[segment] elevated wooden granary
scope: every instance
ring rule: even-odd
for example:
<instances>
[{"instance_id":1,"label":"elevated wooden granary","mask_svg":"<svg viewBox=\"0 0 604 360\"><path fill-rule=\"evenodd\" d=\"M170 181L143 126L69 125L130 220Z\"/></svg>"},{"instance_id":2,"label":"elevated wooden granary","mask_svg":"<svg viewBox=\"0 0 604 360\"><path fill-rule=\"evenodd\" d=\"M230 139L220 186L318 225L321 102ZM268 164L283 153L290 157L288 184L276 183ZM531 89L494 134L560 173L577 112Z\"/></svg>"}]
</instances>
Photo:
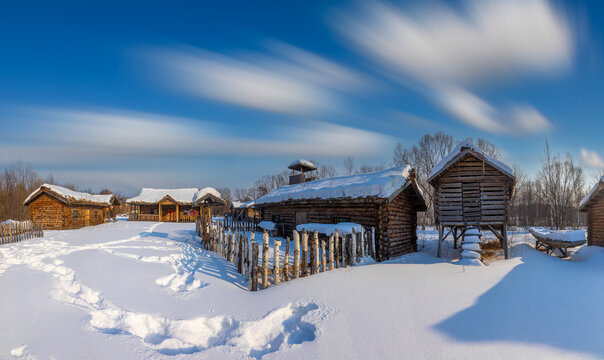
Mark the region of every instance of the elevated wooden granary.
<instances>
[{"instance_id":1,"label":"elevated wooden granary","mask_svg":"<svg viewBox=\"0 0 604 360\"><path fill-rule=\"evenodd\" d=\"M602 177L593 187L589 193L583 198L579 205L579 212L587 212L587 246L600 246L604 247L604 190L604 177Z\"/></svg>"},{"instance_id":2,"label":"elevated wooden granary","mask_svg":"<svg viewBox=\"0 0 604 360\"><path fill-rule=\"evenodd\" d=\"M490 231L499 239L504 250L505 258L509 257L507 237L507 229L510 201L514 191L515 177L511 168L503 163L486 154L470 141L464 141L457 145L455 149L433 168L428 180L434 189L434 207L436 224L439 225L439 237L438 256L441 255L442 242L449 234L453 234L455 247L458 241L468 227L474 227Z\"/></svg>"}]
</instances>

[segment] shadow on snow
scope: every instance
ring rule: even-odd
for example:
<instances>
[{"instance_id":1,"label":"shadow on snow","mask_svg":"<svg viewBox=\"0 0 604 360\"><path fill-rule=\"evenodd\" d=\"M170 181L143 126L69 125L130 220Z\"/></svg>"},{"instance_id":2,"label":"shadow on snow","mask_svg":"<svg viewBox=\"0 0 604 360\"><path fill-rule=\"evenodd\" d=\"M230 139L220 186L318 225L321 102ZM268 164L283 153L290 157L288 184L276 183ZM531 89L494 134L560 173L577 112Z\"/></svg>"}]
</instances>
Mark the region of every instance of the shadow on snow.
<instances>
[{"instance_id":1,"label":"shadow on snow","mask_svg":"<svg viewBox=\"0 0 604 360\"><path fill-rule=\"evenodd\" d=\"M564 260L538 252L527 245L519 245L516 250L525 262L518 265L493 287L479 297L475 304L434 326L437 330L456 340L466 342L496 342L511 341L528 344L540 344L571 351L576 351L604 357L604 312L602 307L604 303L604 261L604 252L595 252L596 256L578 261Z\"/></svg>"}]
</instances>

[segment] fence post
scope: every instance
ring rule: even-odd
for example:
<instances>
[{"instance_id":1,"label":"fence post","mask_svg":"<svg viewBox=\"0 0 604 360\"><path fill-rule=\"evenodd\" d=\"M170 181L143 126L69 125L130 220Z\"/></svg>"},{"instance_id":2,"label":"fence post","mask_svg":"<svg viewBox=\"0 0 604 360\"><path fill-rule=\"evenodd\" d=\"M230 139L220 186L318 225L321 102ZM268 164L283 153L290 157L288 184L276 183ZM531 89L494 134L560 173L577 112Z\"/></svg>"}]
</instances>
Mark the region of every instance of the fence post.
<instances>
[{"instance_id":1,"label":"fence post","mask_svg":"<svg viewBox=\"0 0 604 360\"><path fill-rule=\"evenodd\" d=\"M249 248L250 254L250 260L248 265L249 267L248 271L248 275L246 278L249 282L249 277L252 273L255 266L257 266L257 260L256 258L256 263L254 263L253 253L253 249L255 242L255 232L251 230L250 235L250 244Z\"/></svg>"},{"instance_id":2,"label":"fence post","mask_svg":"<svg viewBox=\"0 0 604 360\"><path fill-rule=\"evenodd\" d=\"M373 226L371 229L371 253L373 258L377 260L377 258L375 248L375 229Z\"/></svg>"},{"instance_id":3,"label":"fence post","mask_svg":"<svg viewBox=\"0 0 604 360\"><path fill-rule=\"evenodd\" d=\"M268 285L268 263L269 241L269 236L265 229L263 235L263 243L262 266L262 288L265 289Z\"/></svg>"},{"instance_id":4,"label":"fence post","mask_svg":"<svg viewBox=\"0 0 604 360\"><path fill-rule=\"evenodd\" d=\"M348 255L347 251L348 246L347 235L343 233L341 239L342 243L341 243L342 263L342 267L347 267L349 259L348 260Z\"/></svg>"},{"instance_id":5,"label":"fence post","mask_svg":"<svg viewBox=\"0 0 604 360\"><path fill-rule=\"evenodd\" d=\"M332 233L329 238L328 251L329 249L329 268L330 270L334 270L334 237L333 233Z\"/></svg>"},{"instance_id":6,"label":"fence post","mask_svg":"<svg viewBox=\"0 0 604 360\"><path fill-rule=\"evenodd\" d=\"M280 247L281 241L279 241L275 237L273 241L274 245L274 250L273 248L274 256L274 268L273 272L274 276L274 280L273 283L276 284L280 284Z\"/></svg>"},{"instance_id":7,"label":"fence post","mask_svg":"<svg viewBox=\"0 0 604 360\"><path fill-rule=\"evenodd\" d=\"M302 233L302 237L301 264L301 277L303 277L307 276L308 256L307 254L308 250L308 234L304 228Z\"/></svg>"},{"instance_id":8,"label":"fence post","mask_svg":"<svg viewBox=\"0 0 604 360\"><path fill-rule=\"evenodd\" d=\"M339 269L340 265L340 245L339 234L337 230L337 228L334 233L335 257L335 265L336 269Z\"/></svg>"},{"instance_id":9,"label":"fence post","mask_svg":"<svg viewBox=\"0 0 604 360\"><path fill-rule=\"evenodd\" d=\"M290 239L291 238L287 237L285 238L286 242L286 247L284 259L284 269L283 280L288 282L289 278L289 262L290 254L289 256L290 243Z\"/></svg>"},{"instance_id":10,"label":"fence post","mask_svg":"<svg viewBox=\"0 0 604 360\"><path fill-rule=\"evenodd\" d=\"M300 240L299 233L295 230L293 231L294 247L294 262L293 279L297 279L299 277L300 265Z\"/></svg>"},{"instance_id":11,"label":"fence post","mask_svg":"<svg viewBox=\"0 0 604 360\"><path fill-rule=\"evenodd\" d=\"M320 265L319 242L318 233L315 229L313 239L313 245L314 263L313 265L315 274L319 273L320 269Z\"/></svg>"},{"instance_id":12,"label":"fence post","mask_svg":"<svg viewBox=\"0 0 604 360\"><path fill-rule=\"evenodd\" d=\"M354 266L355 264L356 266L357 249L356 247L357 239L356 232L353 226L352 230L351 239L351 251L350 264Z\"/></svg>"},{"instance_id":13,"label":"fence post","mask_svg":"<svg viewBox=\"0 0 604 360\"><path fill-rule=\"evenodd\" d=\"M252 246L252 254L251 269L250 290L253 291L257 291L258 289L258 265L259 249L259 245L253 241Z\"/></svg>"},{"instance_id":14,"label":"fence post","mask_svg":"<svg viewBox=\"0 0 604 360\"><path fill-rule=\"evenodd\" d=\"M366 245L365 237L366 233L363 226L361 226L361 257L364 257L365 255L365 243Z\"/></svg>"},{"instance_id":15,"label":"fence post","mask_svg":"<svg viewBox=\"0 0 604 360\"><path fill-rule=\"evenodd\" d=\"M321 253L322 263L322 267L321 271L323 272L327 271L327 259L325 251L326 251L326 241L324 238L321 242Z\"/></svg>"}]
</instances>

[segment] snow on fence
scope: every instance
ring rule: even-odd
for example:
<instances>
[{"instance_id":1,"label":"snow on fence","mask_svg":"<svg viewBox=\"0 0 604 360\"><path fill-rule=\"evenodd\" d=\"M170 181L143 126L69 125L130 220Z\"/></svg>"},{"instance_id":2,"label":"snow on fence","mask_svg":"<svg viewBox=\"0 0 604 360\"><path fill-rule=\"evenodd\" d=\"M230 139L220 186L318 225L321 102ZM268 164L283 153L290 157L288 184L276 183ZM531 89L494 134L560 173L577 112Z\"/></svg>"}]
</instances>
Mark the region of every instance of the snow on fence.
<instances>
[{"instance_id":1,"label":"snow on fence","mask_svg":"<svg viewBox=\"0 0 604 360\"><path fill-rule=\"evenodd\" d=\"M196 233L202 238L201 243L205 249L215 252L237 266L238 273L246 275L251 292L266 288L271 284L276 284L294 279L344 267L356 265L362 257L369 256L375 259L375 228L361 228L360 233L353 228L350 234L341 234L336 230L328 236L320 236L317 231L310 233L305 230L292 232L292 237L273 237L264 229L260 239L256 239L255 226L244 226L240 223L229 223L214 220L206 231L208 235L204 238L203 225L199 217L196 222ZM273 244L273 256L272 267L269 257L270 242ZM285 246L283 257L281 255L281 246Z\"/></svg>"},{"instance_id":2,"label":"snow on fence","mask_svg":"<svg viewBox=\"0 0 604 360\"><path fill-rule=\"evenodd\" d=\"M30 221L12 221L6 222L0 224L0 244L4 244L16 242L38 237L43 237L43 226L40 224L36 224Z\"/></svg>"}]
</instances>

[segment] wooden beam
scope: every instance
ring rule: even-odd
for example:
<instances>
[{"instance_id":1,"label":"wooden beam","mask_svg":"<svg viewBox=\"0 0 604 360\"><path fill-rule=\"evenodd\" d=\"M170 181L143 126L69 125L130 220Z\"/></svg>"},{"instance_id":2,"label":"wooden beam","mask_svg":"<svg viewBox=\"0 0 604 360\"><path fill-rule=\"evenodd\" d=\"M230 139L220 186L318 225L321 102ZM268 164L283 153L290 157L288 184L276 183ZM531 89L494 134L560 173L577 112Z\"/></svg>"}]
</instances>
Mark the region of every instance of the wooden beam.
<instances>
[{"instance_id":1,"label":"wooden beam","mask_svg":"<svg viewBox=\"0 0 604 360\"><path fill-rule=\"evenodd\" d=\"M176 204L176 221L178 224L179 220L179 206L180 205Z\"/></svg>"},{"instance_id":2,"label":"wooden beam","mask_svg":"<svg viewBox=\"0 0 604 360\"><path fill-rule=\"evenodd\" d=\"M437 257L441 257L442 246L443 236L443 227L442 224L439 228L439 237L438 242Z\"/></svg>"}]
</instances>

